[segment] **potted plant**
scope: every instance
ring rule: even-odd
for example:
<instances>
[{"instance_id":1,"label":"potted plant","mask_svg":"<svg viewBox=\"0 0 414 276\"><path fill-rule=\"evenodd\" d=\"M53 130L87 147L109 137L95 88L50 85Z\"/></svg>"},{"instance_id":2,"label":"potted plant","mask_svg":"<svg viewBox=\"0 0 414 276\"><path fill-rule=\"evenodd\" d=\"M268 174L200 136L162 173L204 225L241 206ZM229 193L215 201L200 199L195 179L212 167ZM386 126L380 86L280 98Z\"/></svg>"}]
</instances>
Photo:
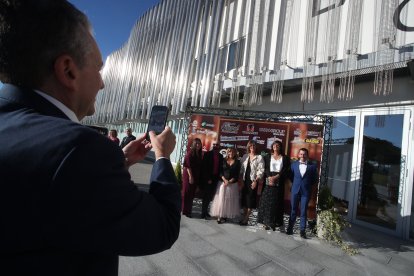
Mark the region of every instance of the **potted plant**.
<instances>
[{"instance_id":1,"label":"potted plant","mask_svg":"<svg viewBox=\"0 0 414 276\"><path fill-rule=\"evenodd\" d=\"M182 168L180 162L177 162L174 170L175 175L180 188L181 191L182 185Z\"/></svg>"},{"instance_id":2,"label":"potted plant","mask_svg":"<svg viewBox=\"0 0 414 276\"><path fill-rule=\"evenodd\" d=\"M316 229L318 237L336 245L340 246L342 250L351 255L358 253L358 251L342 241L341 233L345 228L351 226L345 219L337 210L334 206L335 202L330 190L328 186L324 185L319 191L318 200L317 223Z\"/></svg>"}]
</instances>

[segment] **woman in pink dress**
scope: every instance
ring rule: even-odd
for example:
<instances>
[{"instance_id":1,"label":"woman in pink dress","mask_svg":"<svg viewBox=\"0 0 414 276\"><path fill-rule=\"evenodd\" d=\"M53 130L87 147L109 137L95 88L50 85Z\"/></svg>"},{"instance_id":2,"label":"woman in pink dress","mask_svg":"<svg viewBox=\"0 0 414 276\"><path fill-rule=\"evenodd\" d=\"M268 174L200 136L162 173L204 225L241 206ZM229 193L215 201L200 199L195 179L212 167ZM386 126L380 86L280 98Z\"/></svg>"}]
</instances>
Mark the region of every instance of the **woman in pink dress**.
<instances>
[{"instance_id":1,"label":"woman in pink dress","mask_svg":"<svg viewBox=\"0 0 414 276\"><path fill-rule=\"evenodd\" d=\"M227 218L234 218L240 215L239 192L238 184L238 180L240 169L240 162L237 158L237 154L235 148L228 148L225 162L223 162L223 165L220 170L220 177L222 181L219 181L217 186L216 193L214 197L210 213L211 216L217 217L217 222L220 224L226 221Z\"/></svg>"}]
</instances>

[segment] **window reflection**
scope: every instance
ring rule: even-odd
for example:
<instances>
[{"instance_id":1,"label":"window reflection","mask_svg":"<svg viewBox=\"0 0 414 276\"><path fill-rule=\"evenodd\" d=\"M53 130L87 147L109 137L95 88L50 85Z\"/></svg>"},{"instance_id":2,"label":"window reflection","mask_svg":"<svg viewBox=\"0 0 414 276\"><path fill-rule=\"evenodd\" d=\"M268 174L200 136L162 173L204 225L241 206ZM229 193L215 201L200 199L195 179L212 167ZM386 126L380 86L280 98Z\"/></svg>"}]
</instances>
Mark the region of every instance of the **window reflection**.
<instances>
[{"instance_id":1,"label":"window reflection","mask_svg":"<svg viewBox=\"0 0 414 276\"><path fill-rule=\"evenodd\" d=\"M348 204L352 197L352 192L350 188L350 184L352 165L353 148L354 144L355 128L355 116L344 116L342 117L335 117L333 121L332 138L332 142L330 146L330 154L329 167L328 184L336 201L336 207L343 212L342 213L346 214L348 210Z\"/></svg>"},{"instance_id":2,"label":"window reflection","mask_svg":"<svg viewBox=\"0 0 414 276\"><path fill-rule=\"evenodd\" d=\"M398 115L380 115L365 116L363 143L361 165L361 183L359 193L357 213L357 219L395 230L398 217L398 194L400 181L401 167L401 150L402 142L403 114Z\"/></svg>"}]
</instances>

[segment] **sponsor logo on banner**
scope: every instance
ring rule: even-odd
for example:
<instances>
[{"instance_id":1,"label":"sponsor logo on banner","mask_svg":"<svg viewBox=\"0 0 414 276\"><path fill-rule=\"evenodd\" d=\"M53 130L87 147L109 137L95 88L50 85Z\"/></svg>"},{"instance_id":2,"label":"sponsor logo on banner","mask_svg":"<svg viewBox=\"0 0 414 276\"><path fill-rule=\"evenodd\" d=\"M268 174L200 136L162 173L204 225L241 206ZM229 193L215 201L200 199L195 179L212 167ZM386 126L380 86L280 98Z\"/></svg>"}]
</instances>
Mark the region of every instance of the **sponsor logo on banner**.
<instances>
[{"instance_id":1,"label":"sponsor logo on banner","mask_svg":"<svg viewBox=\"0 0 414 276\"><path fill-rule=\"evenodd\" d=\"M286 135L286 131L285 129L281 129L265 128L259 128L259 132L272 133L273 133L274 136L284 136Z\"/></svg>"},{"instance_id":2,"label":"sponsor logo on banner","mask_svg":"<svg viewBox=\"0 0 414 276\"><path fill-rule=\"evenodd\" d=\"M249 136L220 136L220 141L224 142L235 141L247 141L249 140Z\"/></svg>"},{"instance_id":3,"label":"sponsor logo on banner","mask_svg":"<svg viewBox=\"0 0 414 276\"><path fill-rule=\"evenodd\" d=\"M314 144L319 144L320 142L320 140L316 138L309 138L305 139L306 144L307 143Z\"/></svg>"},{"instance_id":4,"label":"sponsor logo on banner","mask_svg":"<svg viewBox=\"0 0 414 276\"><path fill-rule=\"evenodd\" d=\"M210 124L204 121L201 123L202 128L203 127L207 127L214 128L215 125L214 124Z\"/></svg>"},{"instance_id":5,"label":"sponsor logo on banner","mask_svg":"<svg viewBox=\"0 0 414 276\"><path fill-rule=\"evenodd\" d=\"M239 131L240 125L236 123L230 122L224 122L222 126L221 127L221 132L224 133L230 133L237 134Z\"/></svg>"}]
</instances>

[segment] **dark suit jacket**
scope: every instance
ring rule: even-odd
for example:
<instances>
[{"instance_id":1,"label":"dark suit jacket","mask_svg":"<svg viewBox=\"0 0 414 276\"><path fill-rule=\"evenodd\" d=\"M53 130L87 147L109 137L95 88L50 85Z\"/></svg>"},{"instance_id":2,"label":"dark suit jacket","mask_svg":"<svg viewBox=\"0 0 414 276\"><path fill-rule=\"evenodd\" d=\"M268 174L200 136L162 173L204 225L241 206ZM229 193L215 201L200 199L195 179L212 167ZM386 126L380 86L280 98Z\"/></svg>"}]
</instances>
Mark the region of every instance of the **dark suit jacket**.
<instances>
[{"instance_id":1,"label":"dark suit jacket","mask_svg":"<svg viewBox=\"0 0 414 276\"><path fill-rule=\"evenodd\" d=\"M155 162L150 179L151 183L149 194L138 190L130 178L130 174L124 164L124 156L121 149L107 138L91 128L72 122L58 109L48 101L31 90L22 90L10 85L4 85L0 92L0 275L118 275L118 255L137 256L156 253L170 248L178 237L180 222L180 194L171 163L164 158Z\"/></svg>"},{"instance_id":2,"label":"dark suit jacket","mask_svg":"<svg viewBox=\"0 0 414 276\"><path fill-rule=\"evenodd\" d=\"M292 195L298 194L300 190L301 191L303 196L307 197L311 196L311 186L317 182L317 173L316 166L308 161L306 171L303 177L301 176L299 168L299 162L297 161L293 163L292 164L291 166L292 174L291 178L292 182L292 189L291 191Z\"/></svg>"},{"instance_id":3,"label":"dark suit jacket","mask_svg":"<svg viewBox=\"0 0 414 276\"><path fill-rule=\"evenodd\" d=\"M133 135L129 136L125 136L122 140L120 144L120 147L123 148L127 145L132 141L136 140L136 137Z\"/></svg>"},{"instance_id":4,"label":"dark suit jacket","mask_svg":"<svg viewBox=\"0 0 414 276\"><path fill-rule=\"evenodd\" d=\"M214 186L216 185L218 180L219 180L220 168L222 167L223 163L223 158L222 154L218 153L217 152L218 155L217 174L214 174L214 150L213 150L206 152L203 157L200 174L200 184L203 189L206 186L208 181L210 180L212 181Z\"/></svg>"}]
</instances>

